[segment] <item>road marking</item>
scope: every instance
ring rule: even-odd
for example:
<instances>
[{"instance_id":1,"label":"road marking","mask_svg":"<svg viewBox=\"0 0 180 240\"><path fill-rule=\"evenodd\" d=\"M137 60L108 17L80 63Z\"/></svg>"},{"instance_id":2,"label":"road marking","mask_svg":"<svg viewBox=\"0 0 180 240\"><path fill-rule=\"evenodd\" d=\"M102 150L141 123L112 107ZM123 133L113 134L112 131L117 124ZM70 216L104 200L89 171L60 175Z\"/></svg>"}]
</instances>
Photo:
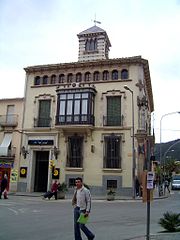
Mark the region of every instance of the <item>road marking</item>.
<instances>
[{"instance_id":1,"label":"road marking","mask_svg":"<svg viewBox=\"0 0 180 240\"><path fill-rule=\"evenodd\" d=\"M14 213L16 215L18 215L18 211L15 210L11 208L7 208Z\"/></svg>"}]
</instances>

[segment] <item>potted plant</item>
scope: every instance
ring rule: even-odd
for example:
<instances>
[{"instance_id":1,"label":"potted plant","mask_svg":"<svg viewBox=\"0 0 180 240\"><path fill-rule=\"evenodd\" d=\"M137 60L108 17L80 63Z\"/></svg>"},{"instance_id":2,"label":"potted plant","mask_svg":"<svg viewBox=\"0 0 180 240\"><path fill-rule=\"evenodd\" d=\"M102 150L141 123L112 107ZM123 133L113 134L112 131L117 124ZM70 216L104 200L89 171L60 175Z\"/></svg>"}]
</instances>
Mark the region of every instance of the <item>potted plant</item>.
<instances>
[{"instance_id":1,"label":"potted plant","mask_svg":"<svg viewBox=\"0 0 180 240\"><path fill-rule=\"evenodd\" d=\"M169 232L173 232L180 231L180 213L177 213L167 212L163 214L163 218L160 218L160 219L158 223Z\"/></svg>"},{"instance_id":2,"label":"potted plant","mask_svg":"<svg viewBox=\"0 0 180 240\"><path fill-rule=\"evenodd\" d=\"M67 184L64 182L60 184L58 188L57 197L59 199L65 199L65 193L68 191Z\"/></svg>"},{"instance_id":3,"label":"potted plant","mask_svg":"<svg viewBox=\"0 0 180 240\"><path fill-rule=\"evenodd\" d=\"M110 201L114 200L115 199L115 195L116 193L113 189L109 189L107 193L107 200Z\"/></svg>"}]
</instances>

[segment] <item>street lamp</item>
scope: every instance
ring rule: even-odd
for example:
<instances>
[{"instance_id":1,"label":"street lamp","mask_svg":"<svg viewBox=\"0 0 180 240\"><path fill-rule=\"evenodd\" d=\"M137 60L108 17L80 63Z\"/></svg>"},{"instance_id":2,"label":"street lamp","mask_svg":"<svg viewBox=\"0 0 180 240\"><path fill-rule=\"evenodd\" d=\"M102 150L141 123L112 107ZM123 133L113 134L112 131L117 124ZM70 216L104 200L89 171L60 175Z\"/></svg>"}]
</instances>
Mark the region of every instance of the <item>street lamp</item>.
<instances>
[{"instance_id":1,"label":"street lamp","mask_svg":"<svg viewBox=\"0 0 180 240\"><path fill-rule=\"evenodd\" d=\"M160 120L160 164L162 164L162 122L163 118L169 115L175 114L179 113L177 114L180 114L180 111L175 111L177 112L172 112L162 115L161 119Z\"/></svg>"},{"instance_id":2,"label":"street lamp","mask_svg":"<svg viewBox=\"0 0 180 240\"><path fill-rule=\"evenodd\" d=\"M163 175L164 175L165 171L164 172L165 162L165 158L162 159L162 122L163 118L169 115L175 114L179 113L177 114L180 114L180 111L175 111L177 112L172 112L162 115L161 119L160 120L160 161L161 167L163 163ZM163 176L163 181L164 179L165 176ZM162 161L163 159L163 162Z\"/></svg>"},{"instance_id":3,"label":"street lamp","mask_svg":"<svg viewBox=\"0 0 180 240\"><path fill-rule=\"evenodd\" d=\"M134 128L134 98L133 91L126 85L124 85L124 89L128 90L131 94L132 98L132 182L133 194L133 198L135 198L136 194L135 188L136 190L135 183L135 170L136 166L135 153L135 143Z\"/></svg>"}]
</instances>

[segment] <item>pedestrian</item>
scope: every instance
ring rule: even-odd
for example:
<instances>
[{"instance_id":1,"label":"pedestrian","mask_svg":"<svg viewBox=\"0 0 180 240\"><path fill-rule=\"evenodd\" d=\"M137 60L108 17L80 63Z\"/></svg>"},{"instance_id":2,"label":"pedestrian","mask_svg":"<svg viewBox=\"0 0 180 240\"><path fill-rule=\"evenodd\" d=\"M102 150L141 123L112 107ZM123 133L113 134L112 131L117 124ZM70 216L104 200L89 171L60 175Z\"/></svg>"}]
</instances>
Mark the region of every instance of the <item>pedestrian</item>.
<instances>
[{"instance_id":1,"label":"pedestrian","mask_svg":"<svg viewBox=\"0 0 180 240\"><path fill-rule=\"evenodd\" d=\"M170 190L169 187L170 183L168 179L165 179L164 186L164 193L166 193L166 188L170 194Z\"/></svg>"},{"instance_id":2,"label":"pedestrian","mask_svg":"<svg viewBox=\"0 0 180 240\"><path fill-rule=\"evenodd\" d=\"M89 189L86 188L83 184L82 178L78 177L75 179L76 189L73 196L72 203L72 204L74 208L74 232L75 240L82 240L81 233L80 229L81 230L82 230L86 236L88 240L93 240L95 237L95 235L87 228L85 224L82 224L78 222L78 220L80 216L81 213L84 213L84 217L88 217L91 209L91 195Z\"/></svg>"},{"instance_id":3,"label":"pedestrian","mask_svg":"<svg viewBox=\"0 0 180 240\"><path fill-rule=\"evenodd\" d=\"M2 197L2 193L4 197L4 199L8 199L7 193L8 181L7 174L4 174L4 177L1 182L1 187L0 196L0 200Z\"/></svg>"},{"instance_id":4,"label":"pedestrian","mask_svg":"<svg viewBox=\"0 0 180 240\"><path fill-rule=\"evenodd\" d=\"M46 192L43 196L43 199L48 198L50 200L52 196L54 196L56 201L57 199L57 194L58 188L60 185L60 183L56 180L55 180L51 187L51 191Z\"/></svg>"},{"instance_id":5,"label":"pedestrian","mask_svg":"<svg viewBox=\"0 0 180 240\"><path fill-rule=\"evenodd\" d=\"M58 188L60 184L60 182L59 184L57 180L56 179L52 185L51 190L52 194L51 198L54 194L55 198L56 201L57 199L57 194ZM50 198L49 197L49 199L50 199Z\"/></svg>"},{"instance_id":6,"label":"pedestrian","mask_svg":"<svg viewBox=\"0 0 180 240\"><path fill-rule=\"evenodd\" d=\"M139 197L140 195L140 184L138 179L137 176L135 182L136 196Z\"/></svg>"}]
</instances>

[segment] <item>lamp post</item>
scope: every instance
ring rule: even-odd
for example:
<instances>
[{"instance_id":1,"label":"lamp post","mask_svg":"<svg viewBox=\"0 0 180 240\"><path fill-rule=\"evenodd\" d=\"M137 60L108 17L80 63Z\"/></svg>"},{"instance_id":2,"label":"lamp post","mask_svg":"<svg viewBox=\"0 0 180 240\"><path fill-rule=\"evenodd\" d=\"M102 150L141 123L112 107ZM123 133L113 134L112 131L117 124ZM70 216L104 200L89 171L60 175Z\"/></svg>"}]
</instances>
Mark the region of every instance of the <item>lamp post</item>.
<instances>
[{"instance_id":1,"label":"lamp post","mask_svg":"<svg viewBox=\"0 0 180 240\"><path fill-rule=\"evenodd\" d=\"M135 143L134 128L134 99L133 90L132 90L126 85L124 85L124 89L128 90L131 94L132 98L132 182L133 196L132 194L133 199L135 199L136 193L135 188L136 190L135 183L135 170L136 166L135 153Z\"/></svg>"}]
</instances>

